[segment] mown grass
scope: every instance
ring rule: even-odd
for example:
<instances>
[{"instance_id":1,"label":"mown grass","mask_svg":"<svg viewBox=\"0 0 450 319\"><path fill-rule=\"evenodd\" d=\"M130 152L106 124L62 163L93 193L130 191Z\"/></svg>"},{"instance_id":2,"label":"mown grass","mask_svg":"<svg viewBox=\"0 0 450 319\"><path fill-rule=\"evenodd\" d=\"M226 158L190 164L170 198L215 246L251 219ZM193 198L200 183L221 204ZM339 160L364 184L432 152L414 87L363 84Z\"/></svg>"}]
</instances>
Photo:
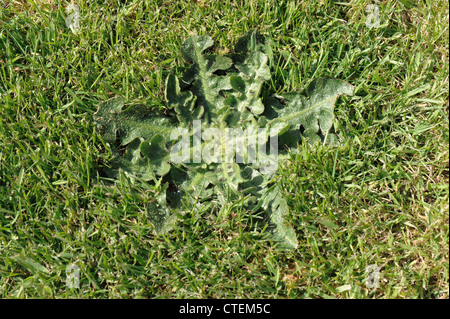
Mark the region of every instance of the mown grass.
<instances>
[{"instance_id":1,"label":"mown grass","mask_svg":"<svg viewBox=\"0 0 450 319\"><path fill-rule=\"evenodd\" d=\"M449 298L448 200L449 196L448 5L446 1L421 1L410 8L394 0L380 2L380 28L366 27L368 1L335 2L331 1L189 1L76 1L81 9L81 31L74 35L65 25L67 1L0 1L0 296L4 298L175 298ZM180 44L191 33L212 35L220 52L226 52L248 29L258 29L272 40L271 68L274 76L266 89L268 94L304 89L315 77L330 76L346 80L356 87L356 97L340 99L335 112L345 143L338 148L304 146L301 152L282 164L276 181L282 186L290 207L289 218L298 235L299 248L292 252L281 251L251 228L253 220L240 203L230 203L226 219L218 215L220 208L214 202L181 215L173 230L165 235L153 236L145 207L154 199L159 187L144 184L134 185L124 178L112 183L104 179L101 168L108 163L109 153L91 121L98 103L118 94L130 100L162 105L164 77L175 67L181 66ZM73 264L80 266L80 288L66 287L66 268ZM381 271L378 289L366 285L368 265L377 265Z\"/></svg>"}]
</instances>

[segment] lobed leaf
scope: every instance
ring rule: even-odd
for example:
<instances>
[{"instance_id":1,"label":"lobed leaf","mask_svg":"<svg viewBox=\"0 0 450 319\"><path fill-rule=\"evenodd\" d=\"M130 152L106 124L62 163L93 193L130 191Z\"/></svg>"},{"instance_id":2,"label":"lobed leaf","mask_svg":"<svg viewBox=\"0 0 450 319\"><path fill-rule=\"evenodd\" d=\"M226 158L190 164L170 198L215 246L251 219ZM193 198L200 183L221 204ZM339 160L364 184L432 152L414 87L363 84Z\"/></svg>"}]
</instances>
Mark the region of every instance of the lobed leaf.
<instances>
[{"instance_id":1,"label":"lobed leaf","mask_svg":"<svg viewBox=\"0 0 450 319\"><path fill-rule=\"evenodd\" d=\"M272 101L271 108L273 112L270 117L274 118L271 122L284 122L288 124L290 129L288 133L294 133L303 127L304 131L303 135L311 142L320 141L320 136L326 136L332 127L334 118L334 106L338 97L344 94L352 96L354 91L353 86L342 80L327 78L320 78L312 82L308 88L308 98L296 93L287 94L279 98L284 101L285 105Z\"/></svg>"}]
</instances>

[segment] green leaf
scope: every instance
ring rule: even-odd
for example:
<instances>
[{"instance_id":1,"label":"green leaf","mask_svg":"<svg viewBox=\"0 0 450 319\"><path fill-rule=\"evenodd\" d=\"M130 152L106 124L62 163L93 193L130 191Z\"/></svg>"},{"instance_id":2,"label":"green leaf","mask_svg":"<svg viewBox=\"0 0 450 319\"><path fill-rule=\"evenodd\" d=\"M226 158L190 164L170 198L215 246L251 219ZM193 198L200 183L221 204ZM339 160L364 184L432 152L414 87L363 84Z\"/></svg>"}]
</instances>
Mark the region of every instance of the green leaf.
<instances>
[{"instance_id":1,"label":"green leaf","mask_svg":"<svg viewBox=\"0 0 450 319\"><path fill-rule=\"evenodd\" d=\"M250 194L257 198L257 205L252 208L256 211L262 208L264 211L268 212L267 217L269 224L269 229L272 235L272 239L279 242L279 248L292 250L297 248L298 242L294 231L287 221L287 217L289 210L286 200L282 196L282 194L279 188L276 184L269 186L271 184L266 175L260 174L257 170L247 167L243 173L246 179L246 182L240 184L241 191L246 194Z\"/></svg>"},{"instance_id":2,"label":"green leaf","mask_svg":"<svg viewBox=\"0 0 450 319\"><path fill-rule=\"evenodd\" d=\"M170 133L173 128L170 119L161 115L157 115L144 106L140 105L132 105L124 110L124 100L121 98L116 98L100 104L98 110L94 116L94 120L103 136L104 141L111 147L112 151L113 157L111 161L111 167L105 169L108 175L112 177L118 177L120 170L125 171L131 177L135 176L145 180L154 180L157 175L163 176L171 169L168 163L169 153L166 149L164 141L170 139ZM119 146L126 146L124 154L121 154L117 148L111 146L116 145L117 136L119 139Z\"/></svg>"},{"instance_id":3,"label":"green leaf","mask_svg":"<svg viewBox=\"0 0 450 319\"><path fill-rule=\"evenodd\" d=\"M240 93L245 93L245 87L246 85L243 79L239 76L231 76L230 79L230 83L233 89L239 92Z\"/></svg>"},{"instance_id":4,"label":"green leaf","mask_svg":"<svg viewBox=\"0 0 450 319\"><path fill-rule=\"evenodd\" d=\"M401 3L408 8L411 8L415 6L415 3L413 1L405 0L399 0L397 1Z\"/></svg>"},{"instance_id":5,"label":"green leaf","mask_svg":"<svg viewBox=\"0 0 450 319\"><path fill-rule=\"evenodd\" d=\"M179 123L184 127L188 127L193 121L201 118L204 112L203 106L195 107L196 97L189 91L181 92L178 78L172 74L167 77L166 82L166 88L165 93L166 99L170 106L174 108L176 112Z\"/></svg>"},{"instance_id":6,"label":"green leaf","mask_svg":"<svg viewBox=\"0 0 450 319\"><path fill-rule=\"evenodd\" d=\"M303 135L311 142L321 141L320 136L326 136L332 127L334 119L334 106L338 97L344 94L352 96L354 91L353 86L342 80L327 78L321 78L312 82L308 88L308 98L296 93L292 93L279 97L284 101L285 105L272 102L272 112L270 116L274 118L269 125L275 121L279 122L281 121L289 124L289 132L286 134L294 134L302 127L304 131Z\"/></svg>"},{"instance_id":7,"label":"green leaf","mask_svg":"<svg viewBox=\"0 0 450 319\"><path fill-rule=\"evenodd\" d=\"M148 158L148 163L151 167L152 171L157 175L162 176L166 175L170 171L169 156L169 152L165 146L165 142L162 136L158 135L154 135L150 142L144 140L140 145L140 151L144 158Z\"/></svg>"},{"instance_id":8,"label":"green leaf","mask_svg":"<svg viewBox=\"0 0 450 319\"><path fill-rule=\"evenodd\" d=\"M116 134L119 133L120 137L120 145L125 145L137 138L141 138L149 140L156 134L161 135L164 139L169 140L173 125L171 120L167 117L163 116L143 105L131 105L124 109L123 108L125 104L123 98L115 98L100 104L98 110L94 115L94 120L101 132L106 143L113 144L116 142Z\"/></svg>"},{"instance_id":9,"label":"green leaf","mask_svg":"<svg viewBox=\"0 0 450 319\"><path fill-rule=\"evenodd\" d=\"M29 271L33 273L37 273L40 272L45 274L49 274L49 270L41 264L37 262L30 257L23 251L18 255L11 258L21 265L24 269Z\"/></svg>"},{"instance_id":10,"label":"green leaf","mask_svg":"<svg viewBox=\"0 0 450 319\"><path fill-rule=\"evenodd\" d=\"M190 72L194 74L192 92L197 98L197 105L205 110L206 121L211 122L216 119L218 110L225 106L225 99L220 92L226 90L232 89L230 82L230 76L220 76L213 73L220 70L223 71L229 69L233 63L231 59L227 57L214 55L204 55L204 51L212 46L213 42L211 38L207 36L190 36L184 43L181 50L184 59L188 62L194 63Z\"/></svg>"},{"instance_id":11,"label":"green leaf","mask_svg":"<svg viewBox=\"0 0 450 319\"><path fill-rule=\"evenodd\" d=\"M166 193L168 186L167 182L156 197L156 202L152 202L147 205L147 212L149 220L153 223L154 229L155 234L160 234L169 231L172 227L175 220L175 216L170 210L167 206L166 201Z\"/></svg>"},{"instance_id":12,"label":"green leaf","mask_svg":"<svg viewBox=\"0 0 450 319\"><path fill-rule=\"evenodd\" d=\"M262 206L265 210L270 212L269 216L271 229L274 239L280 242L280 247L286 249L296 249L298 245L297 237L292 227L288 223L286 218L289 210L286 200L282 196L280 189L276 184L264 191L262 198Z\"/></svg>"}]
</instances>

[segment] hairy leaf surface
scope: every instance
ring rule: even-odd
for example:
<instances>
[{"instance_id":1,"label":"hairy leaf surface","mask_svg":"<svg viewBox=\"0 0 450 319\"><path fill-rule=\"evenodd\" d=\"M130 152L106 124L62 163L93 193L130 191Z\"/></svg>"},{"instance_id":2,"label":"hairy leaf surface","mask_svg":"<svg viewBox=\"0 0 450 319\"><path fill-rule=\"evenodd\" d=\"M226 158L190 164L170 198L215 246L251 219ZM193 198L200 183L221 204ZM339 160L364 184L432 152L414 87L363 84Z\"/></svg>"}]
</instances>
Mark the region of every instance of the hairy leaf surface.
<instances>
[{"instance_id":1,"label":"hairy leaf surface","mask_svg":"<svg viewBox=\"0 0 450 319\"><path fill-rule=\"evenodd\" d=\"M214 43L209 36L190 36L181 47L182 56L189 65L185 73L179 76L171 73L165 80L165 94L167 115L140 105L126 105L122 98L115 98L100 104L95 116L95 121L106 143L110 146L113 157L107 172L110 176L117 177L121 171L130 176L160 184L162 179L169 180L192 205L198 202L214 199L224 204L234 200L245 200L248 210L255 213L264 212L272 240L280 242L279 248L295 249L297 245L296 235L287 218L289 207L273 177L277 170L266 169L279 161L278 153L283 153L288 145L291 149L298 147L301 135L311 142L332 140L331 134L334 118L334 106L339 95L353 95L353 86L341 80L328 78L316 79L309 85L306 96L294 92L280 96L275 95L263 102L261 95L265 82L271 78L266 51L268 45L260 34L250 32L238 41L234 53L229 56L222 56L208 53ZM157 233L167 231L175 220L172 211L181 207L175 203L168 207L166 197L180 198L169 192L166 183L156 201L146 208ZM269 153L258 154L258 159L254 160L256 149L251 141L261 129L266 129L264 137L258 136L258 147L272 147ZM224 156L229 142L243 146L229 157ZM229 139L224 132L230 129L243 133ZM179 155L182 150L186 151L182 161L176 161L172 155ZM208 129L219 133L208 136L202 132ZM195 131L199 122L202 131Z\"/></svg>"}]
</instances>

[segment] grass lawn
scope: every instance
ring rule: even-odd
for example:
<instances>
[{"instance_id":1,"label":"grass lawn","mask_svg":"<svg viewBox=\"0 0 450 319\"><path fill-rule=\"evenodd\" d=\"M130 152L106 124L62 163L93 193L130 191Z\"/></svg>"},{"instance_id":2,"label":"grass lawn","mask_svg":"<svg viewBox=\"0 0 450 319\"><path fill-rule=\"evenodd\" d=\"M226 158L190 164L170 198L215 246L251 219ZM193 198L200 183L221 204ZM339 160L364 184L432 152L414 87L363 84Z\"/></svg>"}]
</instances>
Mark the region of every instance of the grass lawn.
<instances>
[{"instance_id":1,"label":"grass lawn","mask_svg":"<svg viewBox=\"0 0 450 319\"><path fill-rule=\"evenodd\" d=\"M75 34L65 25L67 1L57 0L0 0L0 298L449 298L449 6L447 0L401 1L321 1L76 0L81 12L79 32ZM163 106L165 76L182 63L180 44L192 33L212 36L219 54L231 50L239 37L255 28L272 40L271 81L263 88L272 94L303 90L313 79L329 76L345 80L355 86L355 96L339 98L335 112L345 142L339 148L302 146L301 151L282 164L276 178L290 207L289 218L300 242L296 251L281 251L257 232L243 231L253 222L250 214L238 203L229 203L227 218L217 215L221 208L214 202L181 215L172 232L155 236L145 208L155 198L155 187L132 183L125 178L112 182L103 177L102 169L111 157L91 119L99 103L117 95L133 102L153 100ZM76 264L80 274L79 288L66 286L67 271ZM379 24L373 27L368 17L378 12ZM365 10L369 4L377 4L378 11Z\"/></svg>"}]
</instances>

